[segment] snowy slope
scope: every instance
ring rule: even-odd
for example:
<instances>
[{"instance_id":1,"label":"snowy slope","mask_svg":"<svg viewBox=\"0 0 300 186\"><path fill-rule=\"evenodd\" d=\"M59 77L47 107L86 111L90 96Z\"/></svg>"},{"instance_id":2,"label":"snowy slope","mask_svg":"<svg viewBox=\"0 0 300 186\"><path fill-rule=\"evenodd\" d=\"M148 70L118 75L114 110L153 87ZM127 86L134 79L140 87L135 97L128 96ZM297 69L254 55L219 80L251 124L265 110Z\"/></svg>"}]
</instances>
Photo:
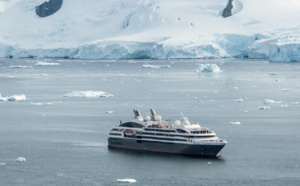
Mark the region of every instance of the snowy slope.
<instances>
[{"instance_id":1,"label":"snowy slope","mask_svg":"<svg viewBox=\"0 0 300 186\"><path fill-rule=\"evenodd\" d=\"M0 0L0 57L66 57L88 59L94 58L99 59L108 58L112 59L125 58L193 58L226 57L237 57L264 58L274 61L300 61L300 43L299 34L300 1L296 0L233 0L232 16L224 19L221 15L229 0L112 0L108 1L98 0L64 0L61 9L52 15L42 18L36 15L35 8L46 0Z\"/></svg>"}]
</instances>

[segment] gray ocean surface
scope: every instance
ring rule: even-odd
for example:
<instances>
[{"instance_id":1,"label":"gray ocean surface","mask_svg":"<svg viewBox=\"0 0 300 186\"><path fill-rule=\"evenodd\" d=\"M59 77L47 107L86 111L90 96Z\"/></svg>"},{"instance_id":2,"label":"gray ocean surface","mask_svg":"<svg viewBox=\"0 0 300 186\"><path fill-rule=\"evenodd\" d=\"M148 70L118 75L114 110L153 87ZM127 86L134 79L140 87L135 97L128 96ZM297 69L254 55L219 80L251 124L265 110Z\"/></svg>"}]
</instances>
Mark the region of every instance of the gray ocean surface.
<instances>
[{"instance_id":1,"label":"gray ocean surface","mask_svg":"<svg viewBox=\"0 0 300 186\"><path fill-rule=\"evenodd\" d=\"M0 59L0 93L2 97L23 94L28 98L23 101L0 101L0 186L20 185L24 186L47 185L143 185L147 186L160 185L280 185L299 185L300 179L300 63L272 63L265 61L224 59L212 60L133 60L114 61L48 60L44 62L61 64L54 66L35 66L38 60L22 59ZM117 150L111 150L107 148L108 131L112 126L133 118L133 109L139 109L143 116L150 115L149 108L154 108L163 119L169 119L173 122L180 118L181 112L193 122L199 122L201 126L207 127L216 132L218 136L227 139L228 143L222 152L222 158L201 158L177 155ZM88 91L106 91L115 97L83 98L63 97L67 92ZM224 71L220 73L196 73L197 64L215 63ZM170 68L154 69L141 68L143 64L162 65L170 65ZM117 182L117 179L132 178L137 182L129 184ZM265 98L282 102L275 104L264 104ZM19 157L26 157L26 162L14 161ZM269 106L269 110L260 110L260 106ZM233 122L240 122L240 124L230 124Z\"/></svg>"}]
</instances>

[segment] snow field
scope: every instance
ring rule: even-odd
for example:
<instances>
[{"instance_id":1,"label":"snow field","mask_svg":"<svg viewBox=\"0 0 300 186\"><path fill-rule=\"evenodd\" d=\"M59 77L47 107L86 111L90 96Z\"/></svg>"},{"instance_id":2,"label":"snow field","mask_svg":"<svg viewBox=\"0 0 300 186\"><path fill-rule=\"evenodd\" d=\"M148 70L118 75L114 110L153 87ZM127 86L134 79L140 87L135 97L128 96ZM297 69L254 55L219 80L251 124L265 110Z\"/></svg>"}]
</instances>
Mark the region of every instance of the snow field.
<instances>
[{"instance_id":1,"label":"snow field","mask_svg":"<svg viewBox=\"0 0 300 186\"><path fill-rule=\"evenodd\" d=\"M50 17L40 18L35 14L35 7L45 1L39 0L29 0L25 1L13 0L0 1L0 24L4 25L0 31L0 57L65 57L85 59L156 58L162 59L173 58L204 58L243 57L268 59L272 61L300 61L299 49L300 41L298 25L300 2L296 0L283 1L279 0L233 0L233 16L226 18L221 17L222 10L226 7L228 0L212 0L208 1L200 0L187 0L183 2L179 0L149 0L145 1L135 0L122 0L102 1L92 0L88 2L81 0L75 1L65 0L61 9Z\"/></svg>"}]
</instances>

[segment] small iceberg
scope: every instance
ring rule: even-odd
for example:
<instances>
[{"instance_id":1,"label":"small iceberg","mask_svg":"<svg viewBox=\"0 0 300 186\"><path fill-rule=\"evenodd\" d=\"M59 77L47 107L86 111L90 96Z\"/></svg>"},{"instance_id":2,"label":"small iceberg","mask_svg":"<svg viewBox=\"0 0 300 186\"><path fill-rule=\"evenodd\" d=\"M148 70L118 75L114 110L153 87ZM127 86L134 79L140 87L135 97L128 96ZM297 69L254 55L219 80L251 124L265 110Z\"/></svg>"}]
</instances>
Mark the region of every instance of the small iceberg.
<instances>
[{"instance_id":1,"label":"small iceberg","mask_svg":"<svg viewBox=\"0 0 300 186\"><path fill-rule=\"evenodd\" d=\"M0 97L0 101L21 101L26 100L26 96L23 94L19 95L15 95L7 97L1 97L1 94Z\"/></svg>"},{"instance_id":2,"label":"small iceberg","mask_svg":"<svg viewBox=\"0 0 300 186\"><path fill-rule=\"evenodd\" d=\"M300 102L289 102L290 105L300 105Z\"/></svg>"},{"instance_id":3,"label":"small iceberg","mask_svg":"<svg viewBox=\"0 0 300 186\"><path fill-rule=\"evenodd\" d=\"M272 108L268 106L267 106L260 106L259 109L262 110L268 110Z\"/></svg>"},{"instance_id":4,"label":"small iceberg","mask_svg":"<svg viewBox=\"0 0 300 186\"><path fill-rule=\"evenodd\" d=\"M117 179L118 182L127 183L133 183L137 181L135 179L127 178L125 179Z\"/></svg>"},{"instance_id":5,"label":"small iceberg","mask_svg":"<svg viewBox=\"0 0 300 186\"><path fill-rule=\"evenodd\" d=\"M32 66L26 66L18 65L16 66L10 66L10 68L22 68L23 69L28 68L32 68Z\"/></svg>"},{"instance_id":6,"label":"small iceberg","mask_svg":"<svg viewBox=\"0 0 300 186\"><path fill-rule=\"evenodd\" d=\"M5 165L5 163L0 163L0 167L1 166Z\"/></svg>"},{"instance_id":7,"label":"small iceberg","mask_svg":"<svg viewBox=\"0 0 300 186\"><path fill-rule=\"evenodd\" d=\"M14 161L21 162L25 162L26 161L25 157L20 157L18 158Z\"/></svg>"},{"instance_id":8,"label":"small iceberg","mask_svg":"<svg viewBox=\"0 0 300 186\"><path fill-rule=\"evenodd\" d=\"M107 111L104 113L109 114L113 114L113 111Z\"/></svg>"},{"instance_id":9,"label":"small iceberg","mask_svg":"<svg viewBox=\"0 0 300 186\"><path fill-rule=\"evenodd\" d=\"M61 64L59 63L53 63L45 62L39 61L41 62L38 62L34 65L39 66L58 66Z\"/></svg>"},{"instance_id":10,"label":"small iceberg","mask_svg":"<svg viewBox=\"0 0 300 186\"><path fill-rule=\"evenodd\" d=\"M216 73L221 72L221 69L215 64L199 64L197 71L204 72L209 72Z\"/></svg>"},{"instance_id":11,"label":"small iceberg","mask_svg":"<svg viewBox=\"0 0 300 186\"><path fill-rule=\"evenodd\" d=\"M115 95L107 93L103 91L72 91L74 92L67 93L63 96L66 97L83 98L90 98L107 97L112 97Z\"/></svg>"},{"instance_id":12,"label":"small iceberg","mask_svg":"<svg viewBox=\"0 0 300 186\"><path fill-rule=\"evenodd\" d=\"M242 99L237 99L234 101L239 102L245 102L245 100L241 98Z\"/></svg>"},{"instance_id":13,"label":"small iceberg","mask_svg":"<svg viewBox=\"0 0 300 186\"><path fill-rule=\"evenodd\" d=\"M168 65L142 65L143 68L156 69L169 68L172 66Z\"/></svg>"},{"instance_id":14,"label":"small iceberg","mask_svg":"<svg viewBox=\"0 0 300 186\"><path fill-rule=\"evenodd\" d=\"M235 122L230 122L231 125L240 125L242 123L238 121Z\"/></svg>"},{"instance_id":15,"label":"small iceberg","mask_svg":"<svg viewBox=\"0 0 300 186\"><path fill-rule=\"evenodd\" d=\"M290 89L288 88L283 88L279 90L283 91L290 91Z\"/></svg>"},{"instance_id":16,"label":"small iceberg","mask_svg":"<svg viewBox=\"0 0 300 186\"><path fill-rule=\"evenodd\" d=\"M279 101L275 101L270 99L265 99L264 102L264 104L280 104L283 102Z\"/></svg>"}]
</instances>

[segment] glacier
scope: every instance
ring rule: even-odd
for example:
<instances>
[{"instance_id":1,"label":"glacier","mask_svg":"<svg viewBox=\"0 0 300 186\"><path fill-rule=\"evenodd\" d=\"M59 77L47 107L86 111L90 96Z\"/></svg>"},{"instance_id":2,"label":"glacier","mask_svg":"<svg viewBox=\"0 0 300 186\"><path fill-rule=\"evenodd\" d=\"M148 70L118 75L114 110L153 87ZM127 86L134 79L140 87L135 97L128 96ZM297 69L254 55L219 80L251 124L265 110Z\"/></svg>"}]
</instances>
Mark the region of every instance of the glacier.
<instances>
[{"instance_id":1,"label":"glacier","mask_svg":"<svg viewBox=\"0 0 300 186\"><path fill-rule=\"evenodd\" d=\"M294 0L285 1L279 0L266 0L262 1L256 0L212 0L208 1L202 0L188 0L184 1L176 0L119 0L105 1L89 0L89 2L82 0L73 1L69 0L56 1L60 3L58 8L46 17L40 17L35 11L49 1L41 0L0 0L0 57L7 58L65 58L88 59L159 59L182 58L238 58L265 59L271 61L286 61L291 62L300 61L300 30L298 21L300 5L300 1ZM225 18L221 15L230 2L232 6L230 14Z\"/></svg>"}]
</instances>

